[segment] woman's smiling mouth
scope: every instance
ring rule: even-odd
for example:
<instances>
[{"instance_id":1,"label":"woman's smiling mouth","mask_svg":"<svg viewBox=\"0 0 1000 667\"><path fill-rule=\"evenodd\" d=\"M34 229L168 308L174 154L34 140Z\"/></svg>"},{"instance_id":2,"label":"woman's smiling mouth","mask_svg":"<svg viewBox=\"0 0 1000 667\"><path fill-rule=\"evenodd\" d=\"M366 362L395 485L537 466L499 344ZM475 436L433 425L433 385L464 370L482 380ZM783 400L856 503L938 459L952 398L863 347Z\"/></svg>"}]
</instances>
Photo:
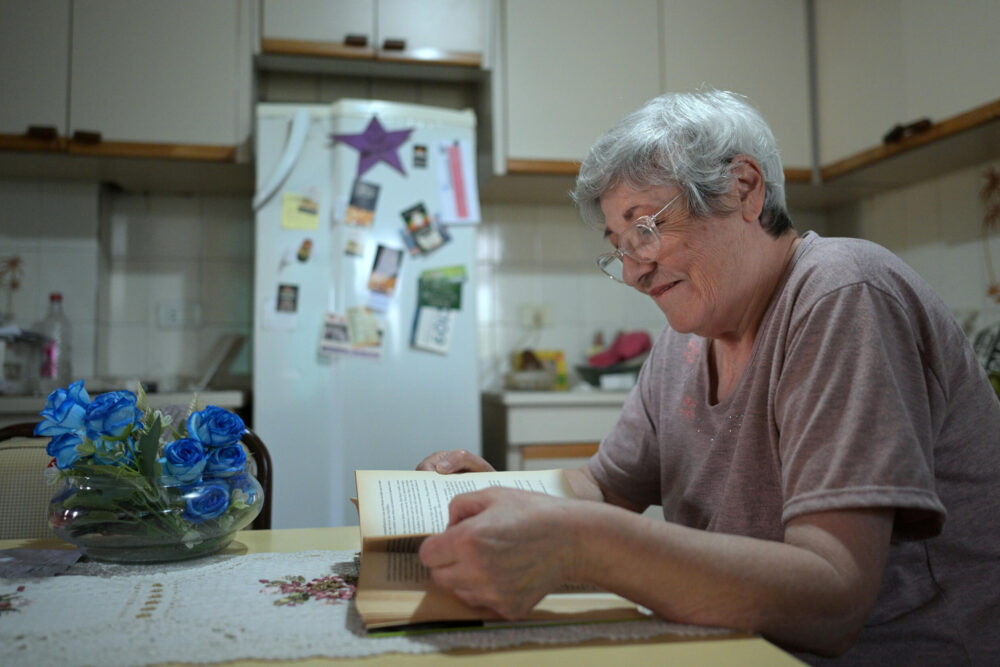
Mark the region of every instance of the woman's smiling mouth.
<instances>
[{"instance_id":1,"label":"woman's smiling mouth","mask_svg":"<svg viewBox=\"0 0 1000 667\"><path fill-rule=\"evenodd\" d=\"M681 281L678 280L650 290L646 293L653 298L657 298L671 289Z\"/></svg>"}]
</instances>

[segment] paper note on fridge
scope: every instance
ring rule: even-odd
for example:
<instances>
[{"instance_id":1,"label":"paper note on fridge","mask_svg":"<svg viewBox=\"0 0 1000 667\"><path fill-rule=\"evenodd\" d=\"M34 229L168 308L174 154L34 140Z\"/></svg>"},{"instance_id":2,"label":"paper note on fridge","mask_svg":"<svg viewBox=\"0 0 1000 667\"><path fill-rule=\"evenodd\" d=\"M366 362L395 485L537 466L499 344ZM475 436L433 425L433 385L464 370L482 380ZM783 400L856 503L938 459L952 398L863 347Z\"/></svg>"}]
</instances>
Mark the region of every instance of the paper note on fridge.
<instances>
[{"instance_id":1,"label":"paper note on fridge","mask_svg":"<svg viewBox=\"0 0 1000 667\"><path fill-rule=\"evenodd\" d=\"M281 223L283 229L308 230L316 230L319 226L319 206L315 200L307 196L295 193L285 192L283 196L282 204Z\"/></svg>"},{"instance_id":2,"label":"paper note on fridge","mask_svg":"<svg viewBox=\"0 0 1000 667\"><path fill-rule=\"evenodd\" d=\"M443 224L475 224L480 222L480 213L475 161L470 141L465 140L439 142L437 149L438 177L441 208L439 222Z\"/></svg>"}]
</instances>

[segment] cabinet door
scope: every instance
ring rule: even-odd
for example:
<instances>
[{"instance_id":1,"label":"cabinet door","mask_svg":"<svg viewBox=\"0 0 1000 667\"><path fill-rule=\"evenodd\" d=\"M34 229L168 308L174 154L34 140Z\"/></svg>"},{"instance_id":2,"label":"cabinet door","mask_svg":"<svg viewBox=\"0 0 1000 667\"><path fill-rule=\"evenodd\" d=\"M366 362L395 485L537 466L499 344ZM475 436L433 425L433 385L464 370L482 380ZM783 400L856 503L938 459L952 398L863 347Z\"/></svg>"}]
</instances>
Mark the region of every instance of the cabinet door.
<instances>
[{"instance_id":1,"label":"cabinet door","mask_svg":"<svg viewBox=\"0 0 1000 667\"><path fill-rule=\"evenodd\" d=\"M4 100L0 107L0 133L23 134L30 125L53 126L63 136L66 130L67 96L67 82L69 63L70 0L0 0L0 87Z\"/></svg>"},{"instance_id":2,"label":"cabinet door","mask_svg":"<svg viewBox=\"0 0 1000 667\"><path fill-rule=\"evenodd\" d=\"M489 0L422 0L418 3L411 0L378 0L377 32L379 41L375 46L382 48L386 39L403 39L406 43L406 50L427 49L484 54L486 50Z\"/></svg>"},{"instance_id":3,"label":"cabinet door","mask_svg":"<svg viewBox=\"0 0 1000 667\"><path fill-rule=\"evenodd\" d=\"M242 142L249 134L249 117L243 118L250 105L250 47L243 30L243 13L250 10L245 0L219 0L204 2L197 0L92 0L74 3L70 108L70 130L100 131L104 140L112 141L234 145Z\"/></svg>"},{"instance_id":4,"label":"cabinet door","mask_svg":"<svg viewBox=\"0 0 1000 667\"><path fill-rule=\"evenodd\" d=\"M775 134L785 167L810 168L812 164L807 27L804 0L663 0L662 27L665 90L669 92L694 90L700 86L729 90L743 94L760 110Z\"/></svg>"},{"instance_id":5,"label":"cabinet door","mask_svg":"<svg viewBox=\"0 0 1000 667\"><path fill-rule=\"evenodd\" d=\"M507 143L506 156L512 159L578 161L583 159L594 140L623 115L657 94L660 88L658 17L657 0L644 0L622 3L599 0L508 0L505 6L503 45L506 78L505 109Z\"/></svg>"},{"instance_id":6,"label":"cabinet door","mask_svg":"<svg viewBox=\"0 0 1000 667\"><path fill-rule=\"evenodd\" d=\"M903 0L899 20L902 27L904 98L906 102L906 117L897 120L907 122L925 117L937 122L1000 99L1000 3L995 0L965 0L961 2L942 2L938 0Z\"/></svg>"},{"instance_id":7,"label":"cabinet door","mask_svg":"<svg viewBox=\"0 0 1000 667\"><path fill-rule=\"evenodd\" d=\"M263 37L269 39L284 39L344 44L347 35L365 35L370 46L375 46L375 0L297 0L293 3L286 0L263 0L261 8L261 32Z\"/></svg>"},{"instance_id":8,"label":"cabinet door","mask_svg":"<svg viewBox=\"0 0 1000 667\"><path fill-rule=\"evenodd\" d=\"M962 2L940 2L928 0L821 0L816 3L817 68L820 139L820 158L823 165L880 145L885 134L897 124L906 124L926 117L935 123L999 99L1000 89L1000 42L997 32L1000 22L1000 4L993 0L966 0Z\"/></svg>"},{"instance_id":9,"label":"cabinet door","mask_svg":"<svg viewBox=\"0 0 1000 667\"><path fill-rule=\"evenodd\" d=\"M815 4L819 149L819 162L824 165L880 144L885 133L905 116L905 102L899 0L882 0L876 3L865 0L842 0L827 2L821 1Z\"/></svg>"}]
</instances>

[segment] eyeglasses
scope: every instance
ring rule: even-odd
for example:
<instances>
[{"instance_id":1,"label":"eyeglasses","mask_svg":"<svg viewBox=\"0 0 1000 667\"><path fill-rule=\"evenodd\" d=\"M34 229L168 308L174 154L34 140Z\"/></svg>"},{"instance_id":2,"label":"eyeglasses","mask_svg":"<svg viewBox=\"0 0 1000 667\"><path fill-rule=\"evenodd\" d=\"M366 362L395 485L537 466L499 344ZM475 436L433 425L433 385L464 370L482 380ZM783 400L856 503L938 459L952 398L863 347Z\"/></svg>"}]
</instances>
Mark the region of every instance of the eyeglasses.
<instances>
[{"instance_id":1,"label":"eyeglasses","mask_svg":"<svg viewBox=\"0 0 1000 667\"><path fill-rule=\"evenodd\" d=\"M657 226L657 221L682 195L678 194L653 216L642 216L633 221L632 225L620 235L619 243L617 248L600 255L597 260L598 266L607 276L620 283L626 283L623 276L624 266L623 260L625 256L642 263L650 263L655 261L661 249L661 236Z\"/></svg>"}]
</instances>

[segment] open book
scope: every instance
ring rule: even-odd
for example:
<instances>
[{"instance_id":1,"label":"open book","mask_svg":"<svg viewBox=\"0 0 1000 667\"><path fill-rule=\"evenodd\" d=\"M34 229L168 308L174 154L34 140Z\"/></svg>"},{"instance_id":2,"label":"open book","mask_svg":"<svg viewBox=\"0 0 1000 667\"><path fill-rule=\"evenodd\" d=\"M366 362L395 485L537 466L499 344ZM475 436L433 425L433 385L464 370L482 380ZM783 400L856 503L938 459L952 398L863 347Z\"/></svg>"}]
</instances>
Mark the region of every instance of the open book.
<instances>
[{"instance_id":1,"label":"open book","mask_svg":"<svg viewBox=\"0 0 1000 667\"><path fill-rule=\"evenodd\" d=\"M362 549L356 606L367 628L376 629L434 623L477 623L502 620L500 616L488 609L471 607L449 592L436 586L426 568L420 563L417 551L424 537L444 531L448 522L448 505L455 495L494 486L512 487L568 498L574 495L562 471L516 471L443 475L434 472L358 470L356 478ZM602 620L624 620L648 617L634 604L619 596L590 587L568 586L546 596L531 612L527 622L576 622Z\"/></svg>"}]
</instances>

